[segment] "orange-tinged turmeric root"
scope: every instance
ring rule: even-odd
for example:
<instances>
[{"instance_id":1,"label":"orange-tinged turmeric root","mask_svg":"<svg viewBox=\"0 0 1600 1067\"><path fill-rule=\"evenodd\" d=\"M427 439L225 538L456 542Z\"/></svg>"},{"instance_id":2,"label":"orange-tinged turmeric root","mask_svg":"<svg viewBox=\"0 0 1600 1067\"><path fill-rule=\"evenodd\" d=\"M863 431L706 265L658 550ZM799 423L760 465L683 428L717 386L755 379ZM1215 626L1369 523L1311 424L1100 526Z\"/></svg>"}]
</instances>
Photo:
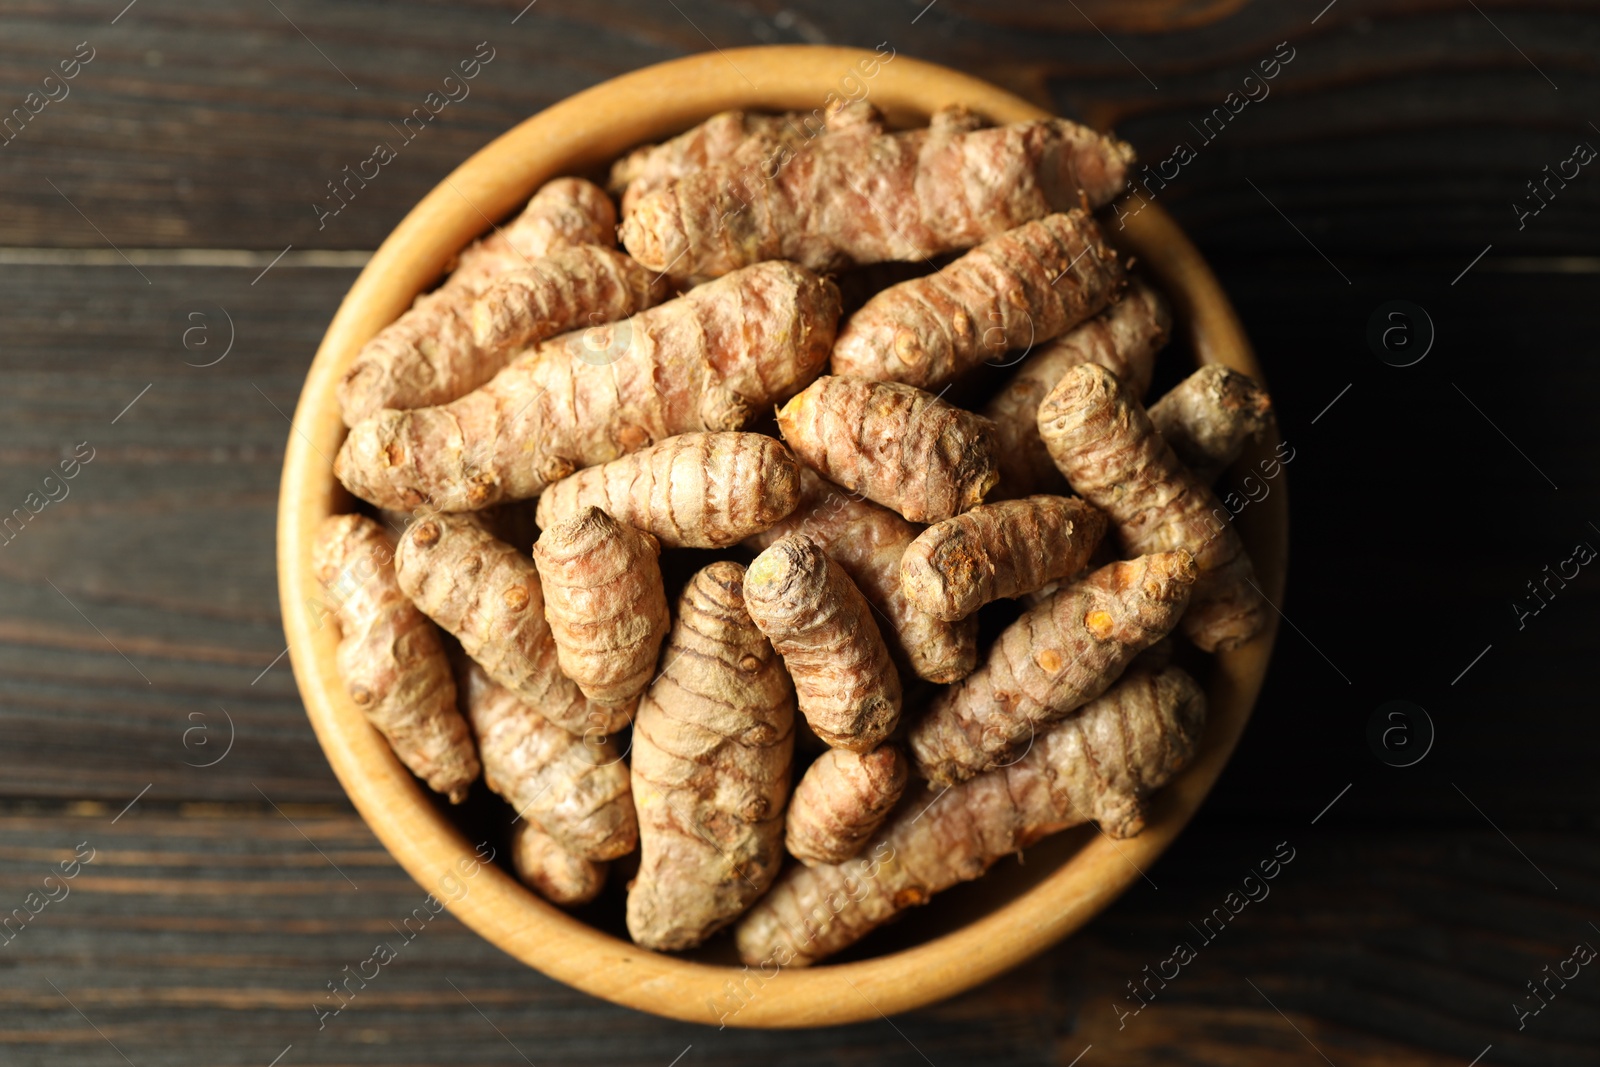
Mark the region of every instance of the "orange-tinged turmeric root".
<instances>
[{"instance_id":1,"label":"orange-tinged turmeric root","mask_svg":"<svg viewBox=\"0 0 1600 1067\"><path fill-rule=\"evenodd\" d=\"M745 568L722 560L694 574L680 598L661 673L643 697L633 737L632 784L640 826L641 865L627 897L627 926L637 944L670 951L692 947L731 921L766 890L782 863L783 808L788 791L794 733L794 693L776 653L746 612L742 588Z\"/></svg>"},{"instance_id":2,"label":"orange-tinged turmeric root","mask_svg":"<svg viewBox=\"0 0 1600 1067\"><path fill-rule=\"evenodd\" d=\"M1165 301L1155 289L1135 277L1121 299L1094 318L1026 355L1008 383L980 411L995 424L1000 443L999 458L1000 481L986 499L996 501L1043 493L1062 494L1069 489L1039 435L1037 416L1040 404L1066 371L1083 362L1099 363L1124 381L1133 396L1143 396L1149 387L1157 352L1166 344L1171 328L1171 316Z\"/></svg>"},{"instance_id":3,"label":"orange-tinged turmeric root","mask_svg":"<svg viewBox=\"0 0 1600 1067\"><path fill-rule=\"evenodd\" d=\"M800 465L782 443L761 433L685 433L611 462L582 470L548 487L539 497L538 520L541 527L550 527L589 506L600 507L620 521L656 536L665 547L722 548L772 527L794 511L800 494Z\"/></svg>"},{"instance_id":4,"label":"orange-tinged turmeric root","mask_svg":"<svg viewBox=\"0 0 1600 1067\"><path fill-rule=\"evenodd\" d=\"M1000 859L1065 828L1093 820L1110 838L1128 838L1142 830L1145 800L1192 760L1204 727L1205 698L1197 683L1179 668L1132 672L1070 719L1038 738L1029 752L1014 763L953 786L927 804L919 801L903 806L857 860L835 865L791 868L737 926L736 939L741 958L752 967L806 966L844 949L901 912L958 883L979 877Z\"/></svg>"},{"instance_id":5,"label":"orange-tinged turmeric root","mask_svg":"<svg viewBox=\"0 0 1600 1067\"><path fill-rule=\"evenodd\" d=\"M561 847L577 857L593 861L611 860L634 850L638 835L628 770L615 744L603 736L578 737L560 728L493 679L477 664L465 663L462 682L468 714L481 751L486 784L513 807L520 818L532 820Z\"/></svg>"},{"instance_id":6,"label":"orange-tinged turmeric root","mask_svg":"<svg viewBox=\"0 0 1600 1067\"><path fill-rule=\"evenodd\" d=\"M986 361L1002 359L1007 351L1044 344L1096 314L1116 297L1124 281L1124 267L1088 212L1080 208L1031 221L991 238L937 272L892 286L873 297L842 326L831 359L833 374L897 381L936 390Z\"/></svg>"},{"instance_id":7,"label":"orange-tinged turmeric root","mask_svg":"<svg viewBox=\"0 0 1600 1067\"><path fill-rule=\"evenodd\" d=\"M558 664L592 702L608 707L630 706L653 676L661 643L669 629L669 616L658 559L660 548L656 538L617 521L599 508L589 507L570 518L545 529L534 546L533 555L545 597L545 614L556 644Z\"/></svg>"},{"instance_id":8,"label":"orange-tinged turmeric root","mask_svg":"<svg viewBox=\"0 0 1600 1067\"><path fill-rule=\"evenodd\" d=\"M1084 364L1069 370L1042 404L1038 415L1041 437L1074 490L1108 514L1126 551L1134 554L1183 550L1193 554L1200 573L1183 626L1184 633L1203 651L1233 649L1254 637L1266 623L1266 604L1254 581L1253 566L1228 515L1206 485L1177 459L1138 402L1113 374L1096 364Z\"/></svg>"},{"instance_id":9,"label":"orange-tinged turmeric root","mask_svg":"<svg viewBox=\"0 0 1600 1067\"><path fill-rule=\"evenodd\" d=\"M461 251L447 282L473 292L481 291L494 277L526 266L560 248L579 245L615 246L617 210L609 195L596 184L580 178L565 177L552 180L539 188L523 211L510 221Z\"/></svg>"},{"instance_id":10,"label":"orange-tinged turmeric root","mask_svg":"<svg viewBox=\"0 0 1600 1067\"><path fill-rule=\"evenodd\" d=\"M563 907L571 907L586 903L597 897L604 886L607 868L604 864L582 858L567 850L535 823L526 819L518 823L514 831L512 853L513 865L519 879L549 901Z\"/></svg>"},{"instance_id":11,"label":"orange-tinged turmeric root","mask_svg":"<svg viewBox=\"0 0 1600 1067\"><path fill-rule=\"evenodd\" d=\"M1197 571L1191 555L1175 551L1111 564L1071 583L1025 613L1003 631L978 671L938 695L909 733L909 744L919 774L936 785L949 785L1016 760L1054 724L1106 690L1141 651L1163 638L1177 623L1187 604Z\"/></svg>"},{"instance_id":12,"label":"orange-tinged turmeric root","mask_svg":"<svg viewBox=\"0 0 1600 1067\"><path fill-rule=\"evenodd\" d=\"M787 535L799 533L809 536L843 569L877 611L890 652L915 675L936 683L951 683L971 672L976 664L976 617L957 622L944 622L912 604L902 588L901 559L921 529L895 512L842 490L807 467L801 469L801 496L791 515L771 529L747 539L746 545L759 553Z\"/></svg>"},{"instance_id":13,"label":"orange-tinged turmeric root","mask_svg":"<svg viewBox=\"0 0 1600 1067\"><path fill-rule=\"evenodd\" d=\"M749 614L781 656L795 686L799 710L813 731L831 746L863 751L876 747L894 730L901 710L901 684L868 603L843 570L809 537L798 533L777 541L751 563L743 587Z\"/></svg>"},{"instance_id":14,"label":"orange-tinged turmeric root","mask_svg":"<svg viewBox=\"0 0 1600 1067\"><path fill-rule=\"evenodd\" d=\"M503 501L528 498L580 468L607 462L679 433L741 429L758 411L793 394L816 376L826 362L840 310L836 286L790 263L765 263L706 285L626 320L552 339L532 349L482 387L448 405L404 411L386 410L352 428L335 461L335 472L349 490L379 506L412 508L427 504L439 511L477 510Z\"/></svg>"},{"instance_id":15,"label":"orange-tinged turmeric root","mask_svg":"<svg viewBox=\"0 0 1600 1067\"><path fill-rule=\"evenodd\" d=\"M374 520L349 513L329 517L320 525L313 550L314 570L332 604L341 637L335 664L352 700L386 739L404 765L454 804L464 800L481 767L466 722L458 711L449 662L434 626L404 595L394 573L394 541Z\"/></svg>"},{"instance_id":16,"label":"orange-tinged turmeric root","mask_svg":"<svg viewBox=\"0 0 1600 1067\"><path fill-rule=\"evenodd\" d=\"M882 118L871 104L840 99L830 111L819 107L810 113L792 112L772 115L735 110L723 112L665 143L644 146L618 160L612 167L609 188L620 195L624 217L632 213L642 197L686 175L723 163L745 173L772 174L816 138L839 129L871 127L874 132L882 132Z\"/></svg>"},{"instance_id":17,"label":"orange-tinged turmeric root","mask_svg":"<svg viewBox=\"0 0 1600 1067\"><path fill-rule=\"evenodd\" d=\"M738 155L763 154L795 135L790 114L767 114L730 109L717 114L682 134L661 143L645 145L616 160L611 167L608 188L614 194L620 196L624 215L631 213L639 198L687 174L723 163Z\"/></svg>"},{"instance_id":18,"label":"orange-tinged turmeric root","mask_svg":"<svg viewBox=\"0 0 1600 1067\"><path fill-rule=\"evenodd\" d=\"M976 506L996 481L997 443L992 423L919 389L899 383L827 375L813 382L778 411L778 424L787 444L804 462L838 485L857 491L914 522L937 522Z\"/></svg>"},{"instance_id":19,"label":"orange-tinged turmeric root","mask_svg":"<svg viewBox=\"0 0 1600 1067\"><path fill-rule=\"evenodd\" d=\"M832 747L811 764L795 789L787 815L785 844L789 853L809 866L841 863L857 855L868 840L877 832L903 793L909 777L908 762L898 746L887 743L863 753Z\"/></svg>"},{"instance_id":20,"label":"orange-tinged turmeric root","mask_svg":"<svg viewBox=\"0 0 1600 1067\"><path fill-rule=\"evenodd\" d=\"M1273 423L1271 399L1262 387L1251 378L1220 364L1207 364L1172 389L1147 410L1152 423L1180 461L1206 485L1210 485L1236 460L1247 443L1259 439Z\"/></svg>"},{"instance_id":21,"label":"orange-tinged turmeric root","mask_svg":"<svg viewBox=\"0 0 1600 1067\"><path fill-rule=\"evenodd\" d=\"M515 349L487 347L474 338L469 317L474 297L502 274L530 268L552 254L562 257L555 273L570 276L571 296L591 304L576 321L568 322L574 310L571 302L557 308L549 335L585 323L590 312L610 308L609 319L624 316L658 301L664 293L644 288L655 299L625 307L620 294L605 287L617 271L605 272L606 259L595 263L603 249L590 248L574 254L572 246L613 245L616 214L609 197L591 182L566 177L544 185L518 218L462 251L456 268L439 288L418 298L414 305L364 346L337 389L344 420L350 427L384 408L410 408L448 403L486 382L508 362ZM654 275L633 264L647 281ZM605 254L632 263L619 253Z\"/></svg>"},{"instance_id":22,"label":"orange-tinged turmeric root","mask_svg":"<svg viewBox=\"0 0 1600 1067\"><path fill-rule=\"evenodd\" d=\"M1099 207L1120 193L1133 150L1125 144L1063 119L1046 119L974 131L956 123L885 135L866 126L821 137L768 177L726 163L689 174L641 198L620 229L624 245L642 264L680 276L713 277L763 260L788 259L820 271L888 260L916 260L974 245L991 236L1052 213L1078 206L1082 197Z\"/></svg>"},{"instance_id":23,"label":"orange-tinged turmeric root","mask_svg":"<svg viewBox=\"0 0 1600 1067\"><path fill-rule=\"evenodd\" d=\"M660 303L669 290L662 276L643 267L622 252L591 245L562 249L521 269L497 277L464 309L472 330L471 344L490 371L447 399L454 399L487 381L523 347L570 330L613 322Z\"/></svg>"},{"instance_id":24,"label":"orange-tinged turmeric root","mask_svg":"<svg viewBox=\"0 0 1600 1067\"><path fill-rule=\"evenodd\" d=\"M1015 598L1079 573L1089 562L1107 529L1106 515L1077 498L1037 495L1018 500L983 505L927 528L908 548L901 562L902 584L911 603L940 619L953 620L968 617L986 603L1005 598Z\"/></svg>"},{"instance_id":25,"label":"orange-tinged turmeric root","mask_svg":"<svg viewBox=\"0 0 1600 1067\"><path fill-rule=\"evenodd\" d=\"M400 541L395 564L400 586L421 610L458 638L463 648L495 680L562 729L577 735L607 735L630 722L629 707L611 708L592 703L559 668L555 640L546 619L543 589L533 560L485 531L471 516L435 515L414 521Z\"/></svg>"}]
</instances>

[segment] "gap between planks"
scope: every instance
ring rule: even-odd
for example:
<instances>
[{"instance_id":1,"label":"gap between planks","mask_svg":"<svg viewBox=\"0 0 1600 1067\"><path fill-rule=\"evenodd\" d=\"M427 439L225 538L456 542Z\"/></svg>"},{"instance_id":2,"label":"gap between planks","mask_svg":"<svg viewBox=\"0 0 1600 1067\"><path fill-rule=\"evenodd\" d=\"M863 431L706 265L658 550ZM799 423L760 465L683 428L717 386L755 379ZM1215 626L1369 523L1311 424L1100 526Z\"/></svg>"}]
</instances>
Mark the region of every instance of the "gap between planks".
<instances>
[{"instance_id":1,"label":"gap between planks","mask_svg":"<svg viewBox=\"0 0 1600 1067\"><path fill-rule=\"evenodd\" d=\"M275 264L282 267L357 269L365 266L374 253L368 250L267 250L179 248L124 248L119 252L112 249L23 247L0 247L0 265L39 266L124 266L130 262L137 266L208 267L260 268Z\"/></svg>"}]
</instances>

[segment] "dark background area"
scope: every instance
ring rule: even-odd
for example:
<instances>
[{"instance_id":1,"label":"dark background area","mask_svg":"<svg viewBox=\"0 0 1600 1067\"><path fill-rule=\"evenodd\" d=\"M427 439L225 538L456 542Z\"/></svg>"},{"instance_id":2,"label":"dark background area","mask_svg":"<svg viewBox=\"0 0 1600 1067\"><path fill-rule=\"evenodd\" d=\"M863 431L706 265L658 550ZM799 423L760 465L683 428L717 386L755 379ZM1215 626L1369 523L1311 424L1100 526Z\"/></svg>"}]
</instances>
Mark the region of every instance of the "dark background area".
<instances>
[{"instance_id":1,"label":"dark background area","mask_svg":"<svg viewBox=\"0 0 1600 1067\"><path fill-rule=\"evenodd\" d=\"M20 505L81 441L94 458L0 553L0 913L19 906L81 841L96 851L70 888L0 947L0 1064L270 1064L742 1063L1125 1064L1600 1064L1600 972L1586 967L1539 1010L1529 990L1584 942L1600 946L1600 798L1594 672L1600 578L1587 567L1520 623L1513 604L1584 542L1600 547L1593 432L1600 266L1600 162L1585 167L1520 226L1515 205L1581 141L1600 148L1600 6L1576 3L1149 0L867 2L311 3L301 0L0 2L0 112L8 112L86 40L95 57L0 153L0 513ZM519 965L444 915L322 1032L311 1004L423 897L356 817L315 744L282 652L272 545L279 464L301 381L322 331L361 263L415 201L476 148L543 106L616 74L714 46L881 43L970 72L1132 140L1145 161L1160 160L1285 40L1295 53L1276 79L1159 196L1215 267L1258 349L1294 459L1272 491L1292 493L1291 568L1276 661L1243 743L1196 821L1154 869L1090 927L1010 974L954 1000L888 1021L791 1034L719 1031L660 1020L595 1001ZM319 230L312 204L483 40L496 59L356 200ZM1125 990L1284 840L1294 863L1139 1015L1117 1022ZM1381 763L1366 734L1379 706L1395 699L1426 708L1435 735L1424 759L1403 769ZM1421 363L1391 367L1367 343L1369 319L1395 299L1423 307L1436 336Z\"/></svg>"}]
</instances>

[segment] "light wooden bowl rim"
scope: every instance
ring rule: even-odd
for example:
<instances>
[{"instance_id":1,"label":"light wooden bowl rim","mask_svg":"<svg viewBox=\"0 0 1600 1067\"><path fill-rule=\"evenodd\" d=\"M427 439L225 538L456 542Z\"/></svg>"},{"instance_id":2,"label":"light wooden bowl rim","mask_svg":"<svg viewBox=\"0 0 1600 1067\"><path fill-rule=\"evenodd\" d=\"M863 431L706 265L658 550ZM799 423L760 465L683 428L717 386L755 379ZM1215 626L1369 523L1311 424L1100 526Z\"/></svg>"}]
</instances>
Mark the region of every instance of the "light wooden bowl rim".
<instances>
[{"instance_id":1,"label":"light wooden bowl rim","mask_svg":"<svg viewBox=\"0 0 1600 1067\"><path fill-rule=\"evenodd\" d=\"M336 674L334 626L318 626L319 591L309 559L315 529L324 516L352 507L329 464L345 435L334 394L338 378L359 347L436 280L455 251L516 209L542 182L561 174L586 172L637 144L668 136L726 108L811 111L831 92L849 96L864 83L872 100L897 121L913 123L944 104L962 103L1000 123L1043 117L1047 111L968 75L896 54L866 78L874 52L834 47L783 46L726 50L663 63L607 81L532 116L476 153L425 197L384 241L340 305L312 362L289 435L281 485L277 542L281 606L294 674L319 743L358 811L400 864L468 926L509 954L564 983L615 1003L678 1019L718 1025L717 1000L734 977L757 992L727 1023L745 1027L799 1027L847 1023L914 1009L972 987L1022 962L1085 924L1151 866L1201 804L1237 742L1264 679L1277 624L1246 647L1218 656L1208 686L1212 716L1197 760L1159 795L1145 832L1119 844L1098 835L1041 882L955 931L904 950L851 963L787 970L755 982L737 970L658 954L601 932L542 901L495 865L471 871L473 846L438 809L347 698ZM1159 207L1152 205L1127 220L1125 242L1168 294L1201 362L1220 362L1259 377L1259 367L1233 310L1198 252ZM1244 529L1267 597L1281 603L1287 552L1287 505L1281 475L1272 494L1255 508Z\"/></svg>"}]
</instances>

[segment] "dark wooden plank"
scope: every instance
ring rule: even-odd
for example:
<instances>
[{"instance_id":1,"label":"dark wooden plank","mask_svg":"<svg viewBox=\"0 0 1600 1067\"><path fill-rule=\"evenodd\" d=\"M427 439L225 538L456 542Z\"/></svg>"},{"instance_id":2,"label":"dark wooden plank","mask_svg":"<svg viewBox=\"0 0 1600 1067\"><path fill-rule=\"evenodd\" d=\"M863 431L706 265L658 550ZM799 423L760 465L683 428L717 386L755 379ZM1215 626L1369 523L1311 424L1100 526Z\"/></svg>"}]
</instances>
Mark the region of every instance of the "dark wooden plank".
<instances>
[{"instance_id":1,"label":"dark wooden plank","mask_svg":"<svg viewBox=\"0 0 1600 1067\"><path fill-rule=\"evenodd\" d=\"M1247 818L1263 796L1294 797L1314 809L1357 774L1388 782L1400 795L1353 793L1345 802L1378 825L1391 804L1413 816L1452 821L1479 819L1450 781L1498 818L1536 824L1600 810L1600 787L1585 767L1600 738L1574 670L1593 643L1600 579L1585 570L1519 631L1513 599L1537 606L1525 587L1584 540L1600 547L1593 502L1600 489L1583 435L1593 370L1570 353L1587 350L1594 275L1473 271L1453 287L1450 274L1398 269L1354 274L1350 287L1320 261L1284 270L1229 259L1221 271L1267 370L1284 436L1298 451L1284 474L1292 513L1291 572L1275 663L1255 721L1211 802ZM1432 714L1439 741L1424 763L1408 771L1384 767L1369 749L1364 728L1381 703L1397 699L1415 701ZM1426 359L1412 367L1389 367L1367 347L1368 321L1381 304L1411 299L1430 314L1438 338ZM1222 484L1243 495L1242 475L1235 473Z\"/></svg>"},{"instance_id":2,"label":"dark wooden plank","mask_svg":"<svg viewBox=\"0 0 1600 1067\"><path fill-rule=\"evenodd\" d=\"M781 1036L663 1022L591 1000L514 963L444 914L409 927L420 932L335 1016L320 1017L312 1004L338 1005L326 988L371 955L424 900L355 818L320 807L285 806L283 814L237 806L180 813L142 803L113 823L114 805L0 815L0 891L18 907L82 841L95 850L62 897L12 929L0 993L15 1009L0 1026L0 1046L7 1064L122 1063L106 1038L135 1064L265 1064L292 1044L284 1064L517 1063L508 1041L535 1063L668 1062L692 1044L692 1062L854 1063L1065 1064L1092 1043L1095 1056L1133 1064L1243 1062L1252 1048L1263 1062L1315 1062L1306 1037L1338 1065L1463 1064L1492 1042L1495 1063L1574 1065L1592 1062L1600 994L1592 983L1572 982L1518 1035L1509 1005L1544 964L1563 960L1577 940L1597 940L1584 921L1600 904L1600 864L1579 830L1528 836L1523 845L1566 857L1550 868L1573 899L1549 907L1536 874L1489 828L1446 834L1359 832L1276 812L1243 829L1203 820L1150 874L1157 889L1141 884L1084 933L1002 979L952 1001L895 1019ZM1213 919L1208 944L1187 925L1204 919L1284 839L1295 852L1261 898L1224 924ZM1171 955L1176 941L1193 942L1197 957L1135 1016L1126 985Z\"/></svg>"},{"instance_id":3,"label":"dark wooden plank","mask_svg":"<svg viewBox=\"0 0 1600 1067\"><path fill-rule=\"evenodd\" d=\"M65 1051L86 1065L119 1060L106 1037L135 1062L265 1064L292 1042L286 1063L517 1063L508 1040L535 1062L616 1063L621 1046L640 1062L668 1062L692 1043L701 1062L738 1063L772 1042L769 1036L667 1023L592 1000L514 963L444 914L412 925L416 939L398 946L397 959L320 1026L314 1004L338 1005L326 986L366 960L379 941L401 942L395 928L424 905L424 895L400 874L356 819L290 807L295 826L271 810L180 817L137 809L112 827L113 807L89 815L0 817L0 849L9 867L0 889L19 900L82 840L89 840L99 853L70 884L71 894L34 917L10 946L27 954L0 978L6 1002L19 1008L0 1029L7 1063L39 1064ZM1050 1025L1034 997L1012 997L1002 1010L1010 1035L975 1033L957 1013L931 1014L914 1035L956 1057L976 1060L990 1050L1001 1063L1041 1063ZM838 1047L847 1062L923 1062L892 1026L877 1024L797 1036L796 1056ZM1036 986L1038 974L1025 969L1007 980L1012 991ZM66 997L101 1031L85 1024Z\"/></svg>"},{"instance_id":4,"label":"dark wooden plank","mask_svg":"<svg viewBox=\"0 0 1600 1067\"><path fill-rule=\"evenodd\" d=\"M270 5L234 1L180 14L146 2L108 26L95 6L68 13L43 4L13 11L0 52L0 101L18 101L82 39L97 50L61 102L47 105L0 153L9 244L297 248L373 248L411 205L467 154L530 113L611 75L691 52L780 41L878 45L975 72L1100 124L1115 123L1153 165L1188 141L1199 153L1159 196L1211 251L1300 255L1305 244L1262 197L1263 193L1334 258L1377 260L1416 252L1420 243L1453 259L1495 243L1496 254L1595 251L1600 185L1585 170L1520 230L1511 204L1582 139L1600 146L1592 121L1600 91L1593 59L1600 29L1589 8L1551 1L1535 4L1339 3L1314 23L1317 5L1219 3L1055 6L940 3L916 18L923 5L887 0L844 7L812 1L779 8L702 0L677 4L591 4L544 0L512 24L523 3ZM314 208L345 168L365 158L483 40L496 51L462 102L447 107L349 206L320 229ZM1206 144L1195 129L1285 40L1295 54L1261 98Z\"/></svg>"},{"instance_id":5,"label":"dark wooden plank","mask_svg":"<svg viewBox=\"0 0 1600 1067\"><path fill-rule=\"evenodd\" d=\"M1594 939L1586 922L1600 887L1594 852L1555 836L1519 836L1526 847L1561 856L1556 876L1567 896L1554 904L1542 879L1493 830L1421 835L1410 829L1346 831L1342 813L1311 827L1308 816L1271 809L1250 825L1229 831L1215 825L1180 842L1153 873L1160 892L1141 884L1091 933L1088 959L1062 952L1084 993L1085 1037L1103 1033L1108 1047L1142 1062L1208 1063L1241 1046L1257 1048L1260 1062L1313 1062L1317 1058L1274 1007L1281 1010L1336 1063L1466 1063L1492 1042L1498 1063L1588 1062L1596 1033L1595 990L1573 986L1519 1034L1509 1005L1542 965L1564 958L1575 942ZM1172 975L1170 958L1177 943L1190 944L1197 956L1164 990L1158 981L1138 988L1152 1003L1135 1015L1119 1015L1139 1008L1126 983L1143 981L1145 965ZM1260 901L1243 905L1237 918L1194 929L1241 886ZM1263 889L1258 867L1286 840L1295 858Z\"/></svg>"},{"instance_id":6,"label":"dark wooden plank","mask_svg":"<svg viewBox=\"0 0 1600 1067\"><path fill-rule=\"evenodd\" d=\"M9 386L0 399L0 493L11 523L0 551L0 715L8 734L0 765L7 795L126 798L154 782L153 797L258 799L251 782L286 800L331 800L341 797L312 739L285 660L266 670L285 648L275 594L274 521L281 457L299 387L315 343L354 272L276 267L252 286L261 269L119 267L0 267L0 286L28 296L0 308L0 364ZM59 462L86 442L75 478L61 482ZM202 769L226 750L230 716L237 737L225 769Z\"/></svg>"}]
</instances>

